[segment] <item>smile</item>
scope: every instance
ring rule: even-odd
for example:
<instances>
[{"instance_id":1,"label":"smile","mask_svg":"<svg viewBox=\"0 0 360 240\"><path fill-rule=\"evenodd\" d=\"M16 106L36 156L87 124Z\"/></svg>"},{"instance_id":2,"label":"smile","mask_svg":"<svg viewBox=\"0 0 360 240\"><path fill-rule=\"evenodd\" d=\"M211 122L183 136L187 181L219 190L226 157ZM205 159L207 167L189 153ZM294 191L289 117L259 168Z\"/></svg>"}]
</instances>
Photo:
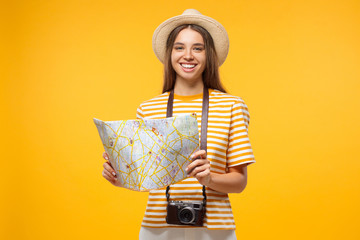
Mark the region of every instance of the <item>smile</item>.
<instances>
[{"instance_id":1,"label":"smile","mask_svg":"<svg viewBox=\"0 0 360 240\"><path fill-rule=\"evenodd\" d=\"M188 69L192 69L197 65L195 64L179 64L184 68Z\"/></svg>"}]
</instances>

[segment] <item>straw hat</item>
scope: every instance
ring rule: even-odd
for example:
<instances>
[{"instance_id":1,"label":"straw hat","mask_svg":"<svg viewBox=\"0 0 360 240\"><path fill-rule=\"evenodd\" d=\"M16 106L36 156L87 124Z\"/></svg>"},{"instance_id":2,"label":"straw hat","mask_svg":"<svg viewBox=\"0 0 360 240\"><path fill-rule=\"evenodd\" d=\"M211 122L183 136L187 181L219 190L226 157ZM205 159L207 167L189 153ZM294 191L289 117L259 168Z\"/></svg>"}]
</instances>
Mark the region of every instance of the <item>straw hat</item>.
<instances>
[{"instance_id":1,"label":"straw hat","mask_svg":"<svg viewBox=\"0 0 360 240\"><path fill-rule=\"evenodd\" d=\"M186 9L181 16L179 15L171 18L165 21L158 26L153 35L152 45L156 56L163 63L164 63L166 44L169 35L173 29L181 25L186 24L195 24L201 26L209 32L213 39L215 47L215 50L218 56L219 66L223 64L227 56L229 49L229 39L226 31L224 27L218 22L212 18L203 15L198 11L194 9Z\"/></svg>"}]
</instances>

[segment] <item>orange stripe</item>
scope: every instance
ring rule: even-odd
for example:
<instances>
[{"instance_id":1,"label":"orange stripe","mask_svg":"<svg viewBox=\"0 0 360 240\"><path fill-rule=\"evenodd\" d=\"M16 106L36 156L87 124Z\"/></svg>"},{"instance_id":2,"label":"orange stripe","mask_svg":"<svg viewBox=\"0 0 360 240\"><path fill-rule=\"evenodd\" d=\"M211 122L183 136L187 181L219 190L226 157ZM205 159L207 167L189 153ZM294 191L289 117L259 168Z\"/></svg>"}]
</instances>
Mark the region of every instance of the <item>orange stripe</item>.
<instances>
[{"instance_id":1,"label":"orange stripe","mask_svg":"<svg viewBox=\"0 0 360 240\"><path fill-rule=\"evenodd\" d=\"M228 205L213 205L207 204L207 207L212 208L226 209L230 209L231 207ZM148 207L157 207L166 208L167 206L167 204L147 204Z\"/></svg>"},{"instance_id":2,"label":"orange stripe","mask_svg":"<svg viewBox=\"0 0 360 240\"><path fill-rule=\"evenodd\" d=\"M166 209L165 211L163 210L157 210L151 209L147 209L146 212L154 212L159 213L166 212Z\"/></svg>"},{"instance_id":3,"label":"orange stripe","mask_svg":"<svg viewBox=\"0 0 360 240\"><path fill-rule=\"evenodd\" d=\"M165 207L168 205L166 204L147 204L148 207Z\"/></svg>"},{"instance_id":4,"label":"orange stripe","mask_svg":"<svg viewBox=\"0 0 360 240\"><path fill-rule=\"evenodd\" d=\"M230 167L243 162L255 160L252 156L251 158L248 158L237 161L232 162L227 165Z\"/></svg>"},{"instance_id":5,"label":"orange stripe","mask_svg":"<svg viewBox=\"0 0 360 240\"><path fill-rule=\"evenodd\" d=\"M229 127L227 126L222 126L214 125L216 126L211 126L212 128L216 128L220 129L229 130Z\"/></svg>"},{"instance_id":6,"label":"orange stripe","mask_svg":"<svg viewBox=\"0 0 360 240\"><path fill-rule=\"evenodd\" d=\"M168 200L165 197L163 198L150 199L149 197L148 202L151 203L155 203L161 201L166 201ZM181 198L181 200L186 201L199 201L199 198ZM224 200L214 199L207 199L207 202L212 203L210 202L218 203L220 201L224 201L225 199Z\"/></svg>"},{"instance_id":7,"label":"orange stripe","mask_svg":"<svg viewBox=\"0 0 360 240\"><path fill-rule=\"evenodd\" d=\"M247 136L238 136L233 138L229 141L233 142L244 138ZM243 144L247 144L250 143L248 139L245 140L240 142L236 142L236 144L241 144L239 145Z\"/></svg>"},{"instance_id":8,"label":"orange stripe","mask_svg":"<svg viewBox=\"0 0 360 240\"><path fill-rule=\"evenodd\" d=\"M234 218L232 217L213 217L207 216L207 219L211 220L215 219L218 220L216 219L223 220L234 220Z\"/></svg>"},{"instance_id":9,"label":"orange stripe","mask_svg":"<svg viewBox=\"0 0 360 240\"><path fill-rule=\"evenodd\" d=\"M223 159L225 156L223 155L221 155L217 153L211 153L212 156L215 156Z\"/></svg>"},{"instance_id":10,"label":"orange stripe","mask_svg":"<svg viewBox=\"0 0 360 240\"><path fill-rule=\"evenodd\" d=\"M170 225L167 227L176 228L193 228L193 226L181 225ZM153 228L164 228L161 226L152 226L144 224L141 225L141 226ZM199 228L207 228L205 227L196 227ZM211 228L215 230L216 229L218 228Z\"/></svg>"},{"instance_id":11,"label":"orange stripe","mask_svg":"<svg viewBox=\"0 0 360 240\"><path fill-rule=\"evenodd\" d=\"M229 210L225 211L217 211L215 210L211 211L207 211L207 213L220 214L231 214L232 212L230 208Z\"/></svg>"},{"instance_id":12,"label":"orange stripe","mask_svg":"<svg viewBox=\"0 0 360 240\"><path fill-rule=\"evenodd\" d=\"M239 148L229 151L228 150L228 154L229 154L241 151L243 150L252 149L250 146L246 146L246 147Z\"/></svg>"},{"instance_id":13,"label":"orange stripe","mask_svg":"<svg viewBox=\"0 0 360 240\"><path fill-rule=\"evenodd\" d=\"M164 224L167 222L165 221L155 221L147 220L143 220L144 223L149 223L156 224L154 223L160 224Z\"/></svg>"},{"instance_id":14,"label":"orange stripe","mask_svg":"<svg viewBox=\"0 0 360 240\"><path fill-rule=\"evenodd\" d=\"M241 124L236 124L235 126L234 123L230 129L231 130L235 128L236 126L236 128L241 127L245 127L247 126L243 123L239 123Z\"/></svg>"},{"instance_id":15,"label":"orange stripe","mask_svg":"<svg viewBox=\"0 0 360 240\"><path fill-rule=\"evenodd\" d=\"M242 130L238 130L231 132L230 137L233 135L241 133L245 133L243 132L247 133L247 130L245 129L240 129Z\"/></svg>"},{"instance_id":16,"label":"orange stripe","mask_svg":"<svg viewBox=\"0 0 360 240\"><path fill-rule=\"evenodd\" d=\"M218 142L213 140L207 140L207 143L215 144L225 147L227 147L227 139L219 137L214 136L214 138L216 138L220 140L225 141L225 143Z\"/></svg>"},{"instance_id":17,"label":"orange stripe","mask_svg":"<svg viewBox=\"0 0 360 240\"><path fill-rule=\"evenodd\" d=\"M170 190L170 195L173 196L180 196L187 195L202 196L202 193L200 192L186 192L186 191L178 193L171 193L171 192ZM207 196L211 196L222 197L226 196L226 194L222 194L208 193ZM164 195L164 193L151 193L152 196L160 196ZM201 189L200 187L199 190Z\"/></svg>"},{"instance_id":18,"label":"orange stripe","mask_svg":"<svg viewBox=\"0 0 360 240\"><path fill-rule=\"evenodd\" d=\"M219 160L215 159L211 159L211 162L215 162L219 164L224 165L223 167L225 167L226 163L225 165L224 161ZM222 156L221 156L222 158L224 157ZM209 153L209 155L210 155L210 154ZM212 154L211 153L211 155L212 155Z\"/></svg>"},{"instance_id":19,"label":"orange stripe","mask_svg":"<svg viewBox=\"0 0 360 240\"><path fill-rule=\"evenodd\" d=\"M145 217L152 218L164 218L167 216L165 215L151 215L145 214Z\"/></svg>"},{"instance_id":20,"label":"orange stripe","mask_svg":"<svg viewBox=\"0 0 360 240\"><path fill-rule=\"evenodd\" d=\"M233 159L239 157L245 156L252 155L252 152L245 152L247 153L243 153L231 156L232 157L228 157L228 159ZM243 161L242 159L241 161Z\"/></svg>"},{"instance_id":21,"label":"orange stripe","mask_svg":"<svg viewBox=\"0 0 360 240\"><path fill-rule=\"evenodd\" d=\"M171 186L171 190L198 190L202 188L201 186L197 187L175 187ZM185 184L187 183L182 183Z\"/></svg>"},{"instance_id":22,"label":"orange stripe","mask_svg":"<svg viewBox=\"0 0 360 240\"><path fill-rule=\"evenodd\" d=\"M208 135L210 133L211 134L216 133L214 134L228 135L228 133L220 131L212 130L208 130Z\"/></svg>"},{"instance_id":23,"label":"orange stripe","mask_svg":"<svg viewBox=\"0 0 360 240\"><path fill-rule=\"evenodd\" d=\"M235 230L235 227L227 228L223 227L225 228L212 228L211 226L207 227L212 230Z\"/></svg>"},{"instance_id":24,"label":"orange stripe","mask_svg":"<svg viewBox=\"0 0 360 240\"><path fill-rule=\"evenodd\" d=\"M215 136L217 135L211 135L211 134L207 136L209 142L210 141L215 141L211 139L216 139L214 140L218 139L222 141L228 142L228 139L223 137Z\"/></svg>"},{"instance_id":25,"label":"orange stripe","mask_svg":"<svg viewBox=\"0 0 360 240\"><path fill-rule=\"evenodd\" d=\"M220 167L216 165L211 165L211 168L213 168L221 170L223 172L225 168L225 165L224 167Z\"/></svg>"}]
</instances>

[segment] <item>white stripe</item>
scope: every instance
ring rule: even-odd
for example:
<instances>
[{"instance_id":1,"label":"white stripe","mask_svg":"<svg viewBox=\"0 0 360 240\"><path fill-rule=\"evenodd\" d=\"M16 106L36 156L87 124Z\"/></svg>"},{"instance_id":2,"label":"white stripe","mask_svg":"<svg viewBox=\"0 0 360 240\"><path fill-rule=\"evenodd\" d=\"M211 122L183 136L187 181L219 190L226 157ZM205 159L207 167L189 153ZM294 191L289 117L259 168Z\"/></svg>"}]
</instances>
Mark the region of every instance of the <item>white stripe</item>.
<instances>
[{"instance_id":1,"label":"white stripe","mask_svg":"<svg viewBox=\"0 0 360 240\"><path fill-rule=\"evenodd\" d=\"M223 140L209 136L208 135L207 141L209 142L210 141L219 142L221 144L227 145L228 143L224 137L224 140Z\"/></svg>"},{"instance_id":2,"label":"white stripe","mask_svg":"<svg viewBox=\"0 0 360 240\"><path fill-rule=\"evenodd\" d=\"M222 145L215 144L211 143L207 143L207 146L208 148L211 147L223 149L225 152L226 150L228 148Z\"/></svg>"},{"instance_id":3,"label":"white stripe","mask_svg":"<svg viewBox=\"0 0 360 240\"><path fill-rule=\"evenodd\" d=\"M142 222L142 226L149 227L170 227L170 225L168 224L158 224L148 223Z\"/></svg>"},{"instance_id":4,"label":"white stripe","mask_svg":"<svg viewBox=\"0 0 360 240\"><path fill-rule=\"evenodd\" d=\"M249 165L256 162L255 160L248 160L250 161L246 161L236 164L235 164L231 166L228 167L230 167L237 166L245 164L248 164ZM230 165L233 161L230 161L232 162L229 162Z\"/></svg>"},{"instance_id":5,"label":"white stripe","mask_svg":"<svg viewBox=\"0 0 360 240\"><path fill-rule=\"evenodd\" d=\"M235 229L235 225L211 225L206 227L209 229L216 228L220 228L224 230L229 229ZM205 224L204 225L205 227Z\"/></svg>"},{"instance_id":6,"label":"white stripe","mask_svg":"<svg viewBox=\"0 0 360 240\"><path fill-rule=\"evenodd\" d=\"M228 134L222 134L211 132L209 133L208 131L208 139L211 138L211 139L216 141L218 139L212 138L210 137L212 136L222 138L227 138L228 136Z\"/></svg>"},{"instance_id":7,"label":"white stripe","mask_svg":"<svg viewBox=\"0 0 360 240\"><path fill-rule=\"evenodd\" d=\"M166 216L163 218L153 218L143 217L143 221L144 220L156 221L163 222Z\"/></svg>"},{"instance_id":8,"label":"white stripe","mask_svg":"<svg viewBox=\"0 0 360 240\"><path fill-rule=\"evenodd\" d=\"M218 221L223 222L227 222L234 223L234 219L209 219L208 217L207 221L208 223L215 222L220 222Z\"/></svg>"},{"instance_id":9,"label":"white stripe","mask_svg":"<svg viewBox=\"0 0 360 240\"><path fill-rule=\"evenodd\" d=\"M208 126L208 131L211 131L222 132L227 135L228 133L229 132L225 129L219 128L215 128L211 126Z\"/></svg>"},{"instance_id":10,"label":"white stripe","mask_svg":"<svg viewBox=\"0 0 360 240\"><path fill-rule=\"evenodd\" d=\"M237 144L231 143L234 144L231 148L228 149L228 152L233 151L237 151L238 153L251 152L252 152L251 145L247 143L241 144ZM250 147L249 149L243 150L236 150L242 148L243 148L246 147Z\"/></svg>"},{"instance_id":11,"label":"white stripe","mask_svg":"<svg viewBox=\"0 0 360 240\"><path fill-rule=\"evenodd\" d=\"M239 159L244 158L248 158L248 157L253 155L253 153L251 149L247 149L243 151L238 151L227 155L228 158L231 158L232 156L244 153L248 153L249 154L239 157Z\"/></svg>"},{"instance_id":12,"label":"white stripe","mask_svg":"<svg viewBox=\"0 0 360 240\"><path fill-rule=\"evenodd\" d=\"M150 215L157 216L161 216L165 215L166 216L167 215L166 210L166 209L165 207L165 212L149 212L145 211L145 214Z\"/></svg>"},{"instance_id":13,"label":"white stripe","mask_svg":"<svg viewBox=\"0 0 360 240\"><path fill-rule=\"evenodd\" d=\"M225 158L226 154L227 153L222 152L212 149L208 149L208 153L216 153L220 155L223 155Z\"/></svg>"},{"instance_id":14,"label":"white stripe","mask_svg":"<svg viewBox=\"0 0 360 240\"><path fill-rule=\"evenodd\" d=\"M200 201L204 198L203 197L202 195L182 195L180 196L172 196L169 198L173 199L177 199L192 198L199 199ZM227 197L223 197L207 196L207 199L212 200L226 200L229 198ZM165 198L165 194L164 196L155 196L149 195L149 199L151 199L152 200Z\"/></svg>"},{"instance_id":15,"label":"white stripe","mask_svg":"<svg viewBox=\"0 0 360 240\"><path fill-rule=\"evenodd\" d=\"M224 163L221 164L216 162L211 162L211 166L215 165L216 166L223 168L225 168L226 164Z\"/></svg>"},{"instance_id":16,"label":"white stripe","mask_svg":"<svg viewBox=\"0 0 360 240\"><path fill-rule=\"evenodd\" d=\"M235 133L230 135L229 141L231 141L233 138L238 137L242 137L242 139L248 139L248 135L247 132L242 132L238 133Z\"/></svg>"}]
</instances>

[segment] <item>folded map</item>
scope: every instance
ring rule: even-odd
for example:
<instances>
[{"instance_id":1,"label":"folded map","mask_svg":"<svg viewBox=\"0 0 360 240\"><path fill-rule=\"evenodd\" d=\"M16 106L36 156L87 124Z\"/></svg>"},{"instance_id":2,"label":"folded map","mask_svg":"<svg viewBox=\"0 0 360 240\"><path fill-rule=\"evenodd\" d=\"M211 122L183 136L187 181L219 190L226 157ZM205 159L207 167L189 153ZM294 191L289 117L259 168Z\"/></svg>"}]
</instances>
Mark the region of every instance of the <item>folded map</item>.
<instances>
[{"instance_id":1,"label":"folded map","mask_svg":"<svg viewBox=\"0 0 360 240\"><path fill-rule=\"evenodd\" d=\"M95 118L93 119L98 131L105 150L109 156L109 161L116 172L116 176L125 188L137 191L147 191L162 188L180 181L188 177L185 169L191 161L190 156L199 149L199 135L197 119L195 113L191 114L185 114L163 119L147 119L115 121L102 121Z\"/></svg>"}]
</instances>

